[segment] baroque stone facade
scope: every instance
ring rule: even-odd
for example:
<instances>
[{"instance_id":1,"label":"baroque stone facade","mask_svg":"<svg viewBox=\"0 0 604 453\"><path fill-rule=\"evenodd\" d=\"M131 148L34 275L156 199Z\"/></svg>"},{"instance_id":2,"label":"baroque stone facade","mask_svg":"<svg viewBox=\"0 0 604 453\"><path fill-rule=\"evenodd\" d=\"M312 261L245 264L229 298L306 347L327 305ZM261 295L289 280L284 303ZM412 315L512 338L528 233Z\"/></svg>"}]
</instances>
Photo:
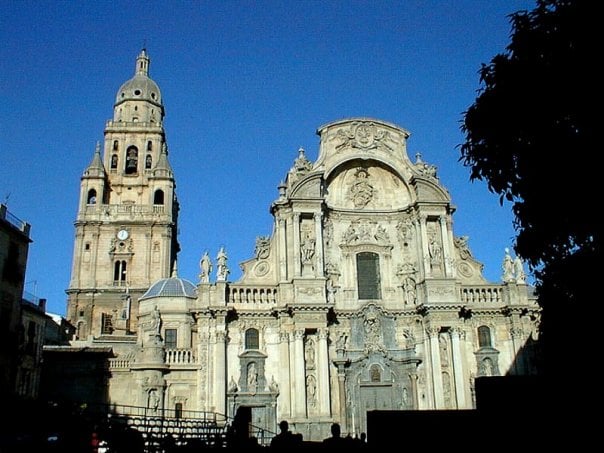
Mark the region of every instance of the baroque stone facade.
<instances>
[{"instance_id":1,"label":"baroque stone facade","mask_svg":"<svg viewBox=\"0 0 604 453\"><path fill-rule=\"evenodd\" d=\"M393 124L370 118L345 119L319 127L319 158L312 163L300 148L271 208L274 224L272 236L257 238L254 256L241 264L244 274L238 282L230 282L227 250L221 249L214 262L207 253L200 260L199 283L193 284L170 273L177 250L175 232L177 204L161 123L163 112L158 86L148 78L148 59L144 50L137 60L137 76L119 89L114 120L107 124L103 158L99 149L83 177L69 303L69 317L75 325L83 324L73 346L112 347L108 396L111 404L147 407L147 411L208 411L233 416L246 407L253 424L276 432L278 420L285 419L309 441L326 438L332 422L340 423L345 434L365 431L367 410L472 409L475 376L533 373L527 341L536 335L539 309L525 281L521 262L510 267L506 256L503 284L486 282L465 238L455 236L452 227L453 206L449 194L439 181L436 167L422 161L418 154L412 162L407 153L408 132ZM138 150L138 163L128 163L132 149ZM107 329L106 315L113 315L113 330ZM127 278L120 275L122 262L127 266Z\"/></svg>"}]
</instances>

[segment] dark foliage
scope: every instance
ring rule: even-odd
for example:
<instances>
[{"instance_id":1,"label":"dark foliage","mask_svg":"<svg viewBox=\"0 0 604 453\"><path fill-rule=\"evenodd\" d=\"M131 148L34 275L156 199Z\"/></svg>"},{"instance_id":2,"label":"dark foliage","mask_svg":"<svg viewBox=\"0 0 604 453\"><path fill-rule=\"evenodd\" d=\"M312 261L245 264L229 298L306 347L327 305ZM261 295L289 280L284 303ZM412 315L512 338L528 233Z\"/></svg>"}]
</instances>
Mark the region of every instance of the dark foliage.
<instances>
[{"instance_id":1,"label":"dark foliage","mask_svg":"<svg viewBox=\"0 0 604 453\"><path fill-rule=\"evenodd\" d=\"M515 251L527 261L536 275L539 300L543 308L542 333L546 348L546 367L553 364L553 351L562 343L562 313L570 307L577 310L591 305L601 244L601 224L597 199L600 171L597 155L600 145L596 140L596 118L600 118L601 76L598 62L601 51L596 48L596 32L597 2L564 0L539 0L532 11L520 11L510 16L512 25L511 41L504 53L497 55L480 70L481 87L474 104L465 112L462 127L466 140L461 146L461 161L471 169L471 179L485 180L490 190L500 195L500 202L511 201L517 232Z\"/></svg>"}]
</instances>

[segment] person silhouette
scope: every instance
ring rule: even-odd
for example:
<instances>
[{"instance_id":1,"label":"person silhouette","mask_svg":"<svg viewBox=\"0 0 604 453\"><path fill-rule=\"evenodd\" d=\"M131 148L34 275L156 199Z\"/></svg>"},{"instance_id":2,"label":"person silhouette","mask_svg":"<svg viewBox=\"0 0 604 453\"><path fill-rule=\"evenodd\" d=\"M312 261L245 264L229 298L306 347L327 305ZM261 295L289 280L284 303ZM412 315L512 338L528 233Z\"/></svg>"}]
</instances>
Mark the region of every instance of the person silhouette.
<instances>
[{"instance_id":1,"label":"person silhouette","mask_svg":"<svg viewBox=\"0 0 604 453\"><path fill-rule=\"evenodd\" d=\"M345 442L341 435L341 429L339 423L333 423L331 426L331 432L332 436L323 440L324 446L328 448L340 448L344 446Z\"/></svg>"},{"instance_id":2,"label":"person silhouette","mask_svg":"<svg viewBox=\"0 0 604 453\"><path fill-rule=\"evenodd\" d=\"M279 424L280 433L275 436L271 441L270 448L276 450L283 451L294 446L296 441L294 436L289 429L289 425L286 420L282 420Z\"/></svg>"}]
</instances>

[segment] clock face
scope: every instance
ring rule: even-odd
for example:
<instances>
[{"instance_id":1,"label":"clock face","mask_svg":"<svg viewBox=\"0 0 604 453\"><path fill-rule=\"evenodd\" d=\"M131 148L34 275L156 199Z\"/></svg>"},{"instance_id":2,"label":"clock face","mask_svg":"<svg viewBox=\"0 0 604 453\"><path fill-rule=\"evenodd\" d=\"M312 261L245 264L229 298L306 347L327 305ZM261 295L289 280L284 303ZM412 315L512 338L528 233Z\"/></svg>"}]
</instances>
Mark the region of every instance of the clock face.
<instances>
[{"instance_id":1,"label":"clock face","mask_svg":"<svg viewBox=\"0 0 604 453\"><path fill-rule=\"evenodd\" d=\"M125 240L128 238L129 234L127 230L121 229L117 234L117 238L121 240Z\"/></svg>"}]
</instances>

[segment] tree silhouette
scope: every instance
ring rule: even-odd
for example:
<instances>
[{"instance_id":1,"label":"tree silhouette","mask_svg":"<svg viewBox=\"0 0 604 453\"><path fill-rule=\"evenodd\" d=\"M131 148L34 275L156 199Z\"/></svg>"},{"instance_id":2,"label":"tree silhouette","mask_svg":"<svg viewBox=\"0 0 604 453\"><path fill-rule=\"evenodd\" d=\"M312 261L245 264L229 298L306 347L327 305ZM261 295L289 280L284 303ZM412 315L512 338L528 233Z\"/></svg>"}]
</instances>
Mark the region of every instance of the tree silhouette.
<instances>
[{"instance_id":1,"label":"tree silhouette","mask_svg":"<svg viewBox=\"0 0 604 453\"><path fill-rule=\"evenodd\" d=\"M555 365L568 366L554 357L561 344L580 338L571 334L573 321L567 315L593 305L597 262L600 258L602 228L598 213L599 169L596 163L596 120L601 90L600 73L594 65L600 52L595 50L596 14L594 2L565 0L538 0L533 11L520 11L510 15L512 27L511 40L505 52L497 55L479 71L481 85L476 100L463 115L462 127L466 140L461 146L461 162L471 168L471 179L485 180L490 191L500 195L500 202L511 201L517 235L515 249L528 263L536 277L538 298L543 310L541 334L544 350L543 370L548 374L555 371Z\"/></svg>"}]
</instances>

